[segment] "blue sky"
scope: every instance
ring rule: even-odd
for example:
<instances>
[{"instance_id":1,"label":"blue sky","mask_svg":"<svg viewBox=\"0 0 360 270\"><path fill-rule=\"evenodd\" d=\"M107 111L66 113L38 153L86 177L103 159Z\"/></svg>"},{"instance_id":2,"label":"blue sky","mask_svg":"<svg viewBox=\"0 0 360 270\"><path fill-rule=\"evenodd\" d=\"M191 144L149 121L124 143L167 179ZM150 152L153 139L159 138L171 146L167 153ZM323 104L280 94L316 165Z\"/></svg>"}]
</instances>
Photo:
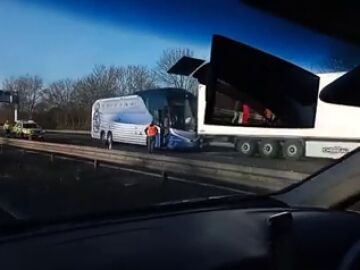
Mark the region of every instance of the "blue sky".
<instances>
[{"instance_id":1,"label":"blue sky","mask_svg":"<svg viewBox=\"0 0 360 270\"><path fill-rule=\"evenodd\" d=\"M52 1L46 0L1 0L0 5L0 81L5 78L25 74L38 75L44 78L46 82L64 78L78 78L89 72L95 64L114 65L143 64L153 67L163 50L169 48L187 47L193 50L196 56L203 58L208 57L211 35L215 33L222 34L269 52L309 69L316 69L330 54L340 58L352 51L351 58L355 61L360 60L360 51L356 48L323 35L317 34L280 19L268 15L241 4L236 0L229 0L227 5L220 5L221 1L209 0L188 1L172 0L170 6L163 0L142 1L138 0L124 1L81 0L77 1L63 0Z\"/></svg>"},{"instance_id":2,"label":"blue sky","mask_svg":"<svg viewBox=\"0 0 360 270\"><path fill-rule=\"evenodd\" d=\"M27 73L39 75L48 81L69 77L76 78L88 73L95 64L115 65L130 64L144 64L153 65L164 48L183 46L190 47L201 55L207 56L207 47L193 46L184 42L180 44L174 41L157 36L127 29L120 27L89 20L79 19L73 15L50 9L43 9L27 4L11 1L5 2L1 1L0 6L0 35L1 39L0 46L0 79L12 76L16 76Z\"/></svg>"}]
</instances>

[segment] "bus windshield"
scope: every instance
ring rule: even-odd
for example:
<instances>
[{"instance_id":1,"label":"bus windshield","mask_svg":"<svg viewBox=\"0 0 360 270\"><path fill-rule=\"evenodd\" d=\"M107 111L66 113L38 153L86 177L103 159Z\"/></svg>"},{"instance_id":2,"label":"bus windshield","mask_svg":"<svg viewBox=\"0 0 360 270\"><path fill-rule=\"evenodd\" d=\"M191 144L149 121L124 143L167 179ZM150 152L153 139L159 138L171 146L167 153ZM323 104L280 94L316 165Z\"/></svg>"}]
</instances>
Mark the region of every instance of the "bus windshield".
<instances>
[{"instance_id":1,"label":"bus windshield","mask_svg":"<svg viewBox=\"0 0 360 270\"><path fill-rule=\"evenodd\" d=\"M196 131L196 115L195 117L196 109L196 102L194 97L186 93L185 98L176 96L169 98L169 107L170 127L183 130L190 131Z\"/></svg>"}]
</instances>

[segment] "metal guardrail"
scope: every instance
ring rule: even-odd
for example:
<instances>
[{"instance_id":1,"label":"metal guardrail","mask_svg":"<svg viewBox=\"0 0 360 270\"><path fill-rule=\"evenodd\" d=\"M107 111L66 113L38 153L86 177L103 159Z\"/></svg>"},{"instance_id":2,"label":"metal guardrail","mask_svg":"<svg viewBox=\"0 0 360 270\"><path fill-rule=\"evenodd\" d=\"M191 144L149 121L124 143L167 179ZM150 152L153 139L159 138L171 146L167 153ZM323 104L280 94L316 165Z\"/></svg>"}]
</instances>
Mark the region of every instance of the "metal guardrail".
<instances>
[{"instance_id":1,"label":"metal guardrail","mask_svg":"<svg viewBox=\"0 0 360 270\"><path fill-rule=\"evenodd\" d=\"M44 131L49 134L57 134L62 135L60 134L69 135L76 135L87 136L91 136L91 131L83 130L64 130L52 129L48 129ZM209 145L218 147L233 148L234 148L234 144L229 142L221 142L215 141L217 142L209 141Z\"/></svg>"},{"instance_id":2,"label":"metal guardrail","mask_svg":"<svg viewBox=\"0 0 360 270\"><path fill-rule=\"evenodd\" d=\"M148 169L164 171L171 173L194 176L246 186L274 190L276 190L298 181L308 176L307 174L295 172L270 169L259 168L209 161L192 160L187 158L172 157L153 154L132 152L116 150L110 150L94 147L52 143L5 138L0 138L0 145L5 145L18 148L35 151L75 157L88 160L91 160L119 165L123 165Z\"/></svg>"},{"instance_id":3,"label":"metal guardrail","mask_svg":"<svg viewBox=\"0 0 360 270\"><path fill-rule=\"evenodd\" d=\"M72 134L77 135L75 134L84 135L91 135L91 131L87 130L67 130L51 129L44 129L46 133L63 134ZM0 125L0 130L3 130L3 125Z\"/></svg>"},{"instance_id":4,"label":"metal guardrail","mask_svg":"<svg viewBox=\"0 0 360 270\"><path fill-rule=\"evenodd\" d=\"M91 131L85 130L66 130L52 129L48 129L44 131L49 134L57 134L72 135L91 136ZM220 141L213 141L209 140L209 145L219 147L233 148L234 146L234 144L230 142ZM213 136L209 136L210 138Z\"/></svg>"},{"instance_id":5,"label":"metal guardrail","mask_svg":"<svg viewBox=\"0 0 360 270\"><path fill-rule=\"evenodd\" d=\"M91 131L85 130L58 130L50 129L46 129L45 131L46 133L63 134L73 134L78 135L76 134L81 135L89 135L89 136L91 135Z\"/></svg>"}]
</instances>

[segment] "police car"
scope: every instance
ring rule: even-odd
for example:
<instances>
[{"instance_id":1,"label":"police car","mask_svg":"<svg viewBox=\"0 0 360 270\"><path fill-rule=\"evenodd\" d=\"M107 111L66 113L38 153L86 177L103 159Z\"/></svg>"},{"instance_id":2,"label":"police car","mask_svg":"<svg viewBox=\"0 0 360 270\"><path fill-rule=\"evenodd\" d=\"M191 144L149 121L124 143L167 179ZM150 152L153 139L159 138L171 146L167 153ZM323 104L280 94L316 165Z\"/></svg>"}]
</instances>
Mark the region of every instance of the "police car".
<instances>
[{"instance_id":1,"label":"police car","mask_svg":"<svg viewBox=\"0 0 360 270\"><path fill-rule=\"evenodd\" d=\"M44 134L44 130L35 122L31 120L23 121L25 120L20 120L16 122L16 123L13 127L11 132L15 137L26 138L30 139L35 138L42 139Z\"/></svg>"}]
</instances>

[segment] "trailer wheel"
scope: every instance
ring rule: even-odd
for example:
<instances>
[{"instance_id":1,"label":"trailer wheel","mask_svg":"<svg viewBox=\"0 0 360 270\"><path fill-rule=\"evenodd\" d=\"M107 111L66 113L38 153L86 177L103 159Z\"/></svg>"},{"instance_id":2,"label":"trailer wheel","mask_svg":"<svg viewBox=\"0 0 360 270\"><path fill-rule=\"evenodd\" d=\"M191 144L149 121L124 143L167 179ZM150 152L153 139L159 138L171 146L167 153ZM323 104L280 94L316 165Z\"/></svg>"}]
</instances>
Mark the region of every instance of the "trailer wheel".
<instances>
[{"instance_id":1,"label":"trailer wheel","mask_svg":"<svg viewBox=\"0 0 360 270\"><path fill-rule=\"evenodd\" d=\"M255 154L257 150L257 144L255 140L237 140L235 143L235 149L236 151L241 153L244 156L249 157L255 155Z\"/></svg>"},{"instance_id":2,"label":"trailer wheel","mask_svg":"<svg viewBox=\"0 0 360 270\"><path fill-rule=\"evenodd\" d=\"M105 136L105 132L103 131L101 131L100 136L100 140L101 144L106 145L107 145L107 138Z\"/></svg>"},{"instance_id":3,"label":"trailer wheel","mask_svg":"<svg viewBox=\"0 0 360 270\"><path fill-rule=\"evenodd\" d=\"M110 132L108 132L107 139L108 149L111 150L113 146L113 140L112 133Z\"/></svg>"},{"instance_id":4,"label":"trailer wheel","mask_svg":"<svg viewBox=\"0 0 360 270\"><path fill-rule=\"evenodd\" d=\"M278 156L279 151L280 147L279 142L272 140L264 140L259 142L259 151L261 155L262 156L266 158L274 158Z\"/></svg>"},{"instance_id":5,"label":"trailer wheel","mask_svg":"<svg viewBox=\"0 0 360 270\"><path fill-rule=\"evenodd\" d=\"M287 140L289 141L285 141L282 148L283 155L286 159L291 160L299 160L304 154L304 146L302 142L301 141L293 140Z\"/></svg>"}]
</instances>

